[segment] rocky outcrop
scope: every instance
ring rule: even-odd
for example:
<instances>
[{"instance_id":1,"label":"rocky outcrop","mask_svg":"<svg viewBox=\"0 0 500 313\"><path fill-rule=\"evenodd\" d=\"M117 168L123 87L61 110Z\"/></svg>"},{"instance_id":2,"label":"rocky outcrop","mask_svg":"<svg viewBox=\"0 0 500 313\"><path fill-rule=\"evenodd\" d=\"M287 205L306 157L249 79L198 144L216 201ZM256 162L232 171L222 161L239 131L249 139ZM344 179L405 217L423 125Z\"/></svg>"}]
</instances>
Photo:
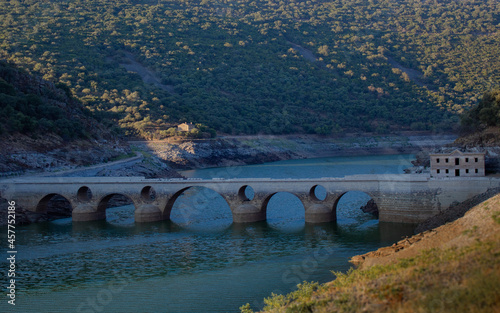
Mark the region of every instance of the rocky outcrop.
<instances>
[{"instance_id":1,"label":"rocky outcrop","mask_svg":"<svg viewBox=\"0 0 500 313\"><path fill-rule=\"evenodd\" d=\"M500 146L500 127L488 127L481 130L476 131L476 132L464 135L456 139L453 145L462 147L467 149L479 147L496 147Z\"/></svg>"},{"instance_id":2,"label":"rocky outcrop","mask_svg":"<svg viewBox=\"0 0 500 313\"><path fill-rule=\"evenodd\" d=\"M143 159L139 162L131 164L127 164L123 166L115 167L107 167L99 171L93 176L104 177L119 177L142 176L148 179L157 178L180 178L184 177L170 167L164 162L155 157L150 157L152 158Z\"/></svg>"},{"instance_id":3,"label":"rocky outcrop","mask_svg":"<svg viewBox=\"0 0 500 313\"><path fill-rule=\"evenodd\" d=\"M288 149L277 147L267 146L253 147L235 140L216 139L212 140L187 141L179 143L170 143L166 141L150 142L134 142L138 147L155 155L169 164L178 169L202 168L241 165L262 163L294 158L301 158L301 156Z\"/></svg>"},{"instance_id":4,"label":"rocky outcrop","mask_svg":"<svg viewBox=\"0 0 500 313\"><path fill-rule=\"evenodd\" d=\"M379 216L379 211L377 206L374 200L372 199L370 199L367 203L366 205L360 207L361 210L365 213L369 213L373 215L374 217L378 218Z\"/></svg>"},{"instance_id":5,"label":"rocky outcrop","mask_svg":"<svg viewBox=\"0 0 500 313\"><path fill-rule=\"evenodd\" d=\"M56 135L51 134L41 135L36 138L20 134L5 136L0 140L0 177L4 176L20 175L28 172L32 173L43 172L52 172L71 169L80 166L87 166L93 164L105 163L122 155L130 153L130 149L127 144L117 139L111 140L102 139L88 140L79 140L70 142L66 142Z\"/></svg>"}]
</instances>

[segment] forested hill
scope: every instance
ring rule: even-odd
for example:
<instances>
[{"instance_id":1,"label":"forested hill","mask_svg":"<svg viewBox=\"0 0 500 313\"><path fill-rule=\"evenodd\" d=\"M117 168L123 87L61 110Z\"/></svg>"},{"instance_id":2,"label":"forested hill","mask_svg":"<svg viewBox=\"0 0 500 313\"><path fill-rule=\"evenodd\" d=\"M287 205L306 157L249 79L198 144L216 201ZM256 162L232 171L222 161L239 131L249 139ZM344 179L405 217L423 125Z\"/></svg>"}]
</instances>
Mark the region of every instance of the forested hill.
<instances>
[{"instance_id":1,"label":"forested hill","mask_svg":"<svg viewBox=\"0 0 500 313\"><path fill-rule=\"evenodd\" d=\"M0 135L11 135L24 134L40 138L48 136L58 136L57 140L64 142L80 139L110 139L114 137L106 127L91 117L91 113L83 108L81 104L71 96L71 92L67 86L60 83L56 85L39 77L31 75L6 62L0 61ZM10 151L1 151L7 153Z\"/></svg>"},{"instance_id":2,"label":"forested hill","mask_svg":"<svg viewBox=\"0 0 500 313\"><path fill-rule=\"evenodd\" d=\"M79 0L13 1L0 0L0 56L52 82L66 84L89 109L114 119L131 134L140 134L146 137L171 135L168 128L182 121L200 123L224 133L235 134L274 133L278 134L294 132L328 134L354 130L385 132L401 129L426 130L443 130L455 126L458 113L468 109L486 91L498 86L500 81L500 2L496 0L336 0L332 1L220 0L175 0L133 1Z\"/></svg>"}]
</instances>

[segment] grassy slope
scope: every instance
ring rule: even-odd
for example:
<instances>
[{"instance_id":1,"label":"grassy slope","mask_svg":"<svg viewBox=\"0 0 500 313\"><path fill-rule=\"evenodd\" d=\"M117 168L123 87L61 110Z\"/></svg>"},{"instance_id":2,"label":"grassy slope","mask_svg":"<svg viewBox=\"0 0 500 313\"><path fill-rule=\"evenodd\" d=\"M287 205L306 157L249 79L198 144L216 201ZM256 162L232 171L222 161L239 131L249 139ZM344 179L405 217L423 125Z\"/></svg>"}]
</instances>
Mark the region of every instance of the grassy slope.
<instances>
[{"instance_id":1,"label":"grassy slope","mask_svg":"<svg viewBox=\"0 0 500 313\"><path fill-rule=\"evenodd\" d=\"M263 312L458 312L500 312L500 194L469 210L463 218L403 241L393 246L362 256L363 262L357 269L351 269L347 274L336 273L337 278L328 284L305 283L299 286L298 290L288 295L275 295L265 300L266 306ZM242 307L242 312L251 312L248 305ZM392 254L383 252L392 249Z\"/></svg>"}]
</instances>

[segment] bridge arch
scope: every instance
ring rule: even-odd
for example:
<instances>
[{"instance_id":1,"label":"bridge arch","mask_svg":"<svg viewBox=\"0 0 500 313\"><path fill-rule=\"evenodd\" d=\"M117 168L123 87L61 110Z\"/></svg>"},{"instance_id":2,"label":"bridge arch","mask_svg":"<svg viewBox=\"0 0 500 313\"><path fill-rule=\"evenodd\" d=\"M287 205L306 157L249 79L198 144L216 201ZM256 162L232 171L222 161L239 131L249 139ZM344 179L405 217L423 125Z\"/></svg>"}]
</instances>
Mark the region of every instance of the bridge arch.
<instances>
[{"instance_id":1,"label":"bridge arch","mask_svg":"<svg viewBox=\"0 0 500 313\"><path fill-rule=\"evenodd\" d=\"M93 196L93 194L90 188L86 186L83 186L79 188L77 192L77 197L79 201L83 202L87 202L91 200Z\"/></svg>"},{"instance_id":2,"label":"bridge arch","mask_svg":"<svg viewBox=\"0 0 500 313\"><path fill-rule=\"evenodd\" d=\"M157 195L156 196L156 191L153 187L148 185L148 186L143 187L141 190L141 199L145 202L151 202L155 200Z\"/></svg>"},{"instance_id":3,"label":"bridge arch","mask_svg":"<svg viewBox=\"0 0 500 313\"><path fill-rule=\"evenodd\" d=\"M163 218L172 220L175 222L184 223L195 220L199 221L205 217L210 218L219 218L220 216L216 217L212 216L211 217L207 216L214 212L214 210L208 210L209 205L214 207L216 212L228 217L232 217L232 209L226 196L213 189L202 186L189 186L179 190L172 195L168 200L163 211Z\"/></svg>"},{"instance_id":4,"label":"bridge arch","mask_svg":"<svg viewBox=\"0 0 500 313\"><path fill-rule=\"evenodd\" d=\"M65 197L60 194L56 193L52 193L44 196L39 200L35 208L35 213L41 213L49 215L55 218L61 218L70 217L73 210L73 204Z\"/></svg>"},{"instance_id":5,"label":"bridge arch","mask_svg":"<svg viewBox=\"0 0 500 313\"><path fill-rule=\"evenodd\" d=\"M327 196L327 192L325 188L321 185L316 185L312 186L309 192L309 197L315 201L323 201L325 200Z\"/></svg>"},{"instance_id":6,"label":"bridge arch","mask_svg":"<svg viewBox=\"0 0 500 313\"><path fill-rule=\"evenodd\" d=\"M304 196L299 195L292 192L281 191L272 193L266 196L261 206L261 210L269 225L278 224L295 223L299 220L302 225L305 219L306 205L303 201Z\"/></svg>"},{"instance_id":7,"label":"bridge arch","mask_svg":"<svg viewBox=\"0 0 500 313\"><path fill-rule=\"evenodd\" d=\"M342 193L338 196L333 205L333 211L338 219L340 213L343 218L351 219L355 219L363 213L371 213L378 219L378 206L376 202L376 198L368 192L363 191L359 190L351 190ZM362 210L362 207L365 207L367 211L366 212ZM370 209L375 211L370 212Z\"/></svg>"},{"instance_id":8,"label":"bridge arch","mask_svg":"<svg viewBox=\"0 0 500 313\"><path fill-rule=\"evenodd\" d=\"M255 195L254 189L250 186L249 185L245 185L241 187L240 187L238 192L238 196L240 201L251 201L254 199Z\"/></svg>"},{"instance_id":9,"label":"bridge arch","mask_svg":"<svg viewBox=\"0 0 500 313\"><path fill-rule=\"evenodd\" d=\"M97 205L97 213L103 214L102 216L106 217L106 210L110 208L128 205L132 204L134 207L134 212L137 208L137 205L130 196L120 193L110 193L100 198Z\"/></svg>"}]
</instances>

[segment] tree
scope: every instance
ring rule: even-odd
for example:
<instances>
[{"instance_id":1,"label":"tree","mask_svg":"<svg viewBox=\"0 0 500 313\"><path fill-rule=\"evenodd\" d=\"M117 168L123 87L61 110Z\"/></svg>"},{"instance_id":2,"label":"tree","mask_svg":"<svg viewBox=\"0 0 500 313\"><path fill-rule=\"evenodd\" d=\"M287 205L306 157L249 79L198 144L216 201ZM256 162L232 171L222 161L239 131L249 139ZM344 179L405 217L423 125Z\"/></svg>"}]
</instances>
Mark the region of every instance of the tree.
<instances>
[{"instance_id":1,"label":"tree","mask_svg":"<svg viewBox=\"0 0 500 313\"><path fill-rule=\"evenodd\" d=\"M482 126L500 126L500 89L496 89L488 92L484 94L480 102L474 107L462 116L461 122L463 127L476 129Z\"/></svg>"}]
</instances>

